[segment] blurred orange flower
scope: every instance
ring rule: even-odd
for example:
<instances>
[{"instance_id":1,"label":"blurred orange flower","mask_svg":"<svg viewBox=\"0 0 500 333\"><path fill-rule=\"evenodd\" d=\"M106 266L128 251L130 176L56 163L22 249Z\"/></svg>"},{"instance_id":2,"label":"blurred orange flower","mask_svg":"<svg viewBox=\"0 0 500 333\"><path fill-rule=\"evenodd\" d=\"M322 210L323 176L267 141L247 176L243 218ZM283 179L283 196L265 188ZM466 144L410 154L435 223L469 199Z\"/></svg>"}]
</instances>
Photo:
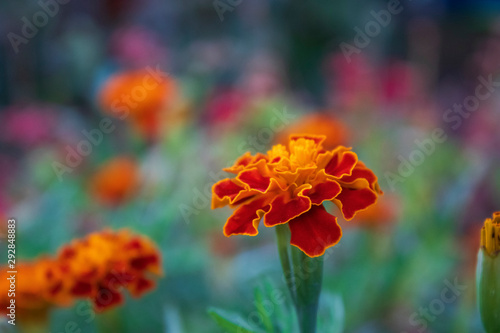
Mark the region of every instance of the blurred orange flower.
<instances>
[{"instance_id":1,"label":"blurred orange flower","mask_svg":"<svg viewBox=\"0 0 500 333\"><path fill-rule=\"evenodd\" d=\"M101 90L98 99L100 106L105 112L121 119L129 121L135 130L147 138L155 138L161 133L162 113L168 109L174 99L177 95L177 85L174 79L159 71L148 67L145 69L127 71L113 75L106 81Z\"/></svg>"},{"instance_id":2,"label":"blurred orange flower","mask_svg":"<svg viewBox=\"0 0 500 333\"><path fill-rule=\"evenodd\" d=\"M114 206L121 204L135 194L138 188L140 180L139 168L135 161L127 157L116 157L102 165L90 179L90 191L92 196L105 205Z\"/></svg>"},{"instance_id":3,"label":"blurred orange flower","mask_svg":"<svg viewBox=\"0 0 500 333\"><path fill-rule=\"evenodd\" d=\"M127 230L114 231L106 230L74 241L63 247L55 257L43 257L31 262L18 263L16 267L17 273L15 287L16 313L35 315L47 311L53 306L69 306L78 298L90 298L97 310L102 310L121 304L123 300L122 290L127 289L133 296L138 297L155 286L149 275L162 275L160 253L152 241L145 237L134 234ZM0 285L4 291L8 291L10 283L7 279L9 268L1 266ZM6 292L0 295L0 313L6 313L10 298Z\"/></svg>"},{"instance_id":4,"label":"blurred orange flower","mask_svg":"<svg viewBox=\"0 0 500 333\"><path fill-rule=\"evenodd\" d=\"M275 143L286 145L289 139L290 135L297 133L297 134L312 135L322 135L326 137L322 144L325 149L333 149L340 145L346 145L349 140L349 132L346 126L341 122L332 117L322 113L312 113L302 117L296 122L288 126L276 136Z\"/></svg>"},{"instance_id":5,"label":"blurred orange flower","mask_svg":"<svg viewBox=\"0 0 500 333\"><path fill-rule=\"evenodd\" d=\"M332 201L337 205L347 220L352 219L357 212L367 208L375 203L379 194L382 194L375 175L358 159L357 155L348 148L340 146L330 152L322 147L325 136L291 136L288 148L280 144L274 146L266 155L259 153L253 157L249 152L239 158L233 166L223 170L237 175L236 178L222 180L213 185L212 208L219 208L228 205L236 210L224 225L224 234L228 236L239 234L254 236L258 234L257 228L262 217L266 228L288 223L291 233L291 244L299 248L310 257L321 256L328 247L334 246L341 238L342 232L335 217L329 214L321 204L325 201Z\"/></svg>"},{"instance_id":6,"label":"blurred orange flower","mask_svg":"<svg viewBox=\"0 0 500 333\"><path fill-rule=\"evenodd\" d=\"M155 286L149 275L161 275L160 254L152 241L145 237L133 234L127 230L114 231L107 230L92 234L83 239L76 240L65 246L58 253L57 260L62 269L68 272L59 287L62 293L76 298L85 297L91 298L97 310L108 308L122 303L123 297L121 293L122 289L127 289L133 296L138 297Z\"/></svg>"},{"instance_id":7,"label":"blurred orange flower","mask_svg":"<svg viewBox=\"0 0 500 333\"><path fill-rule=\"evenodd\" d=\"M46 257L43 257L33 262L18 263L15 268L16 273L14 280L8 280L13 274L8 272L13 270L6 266L1 267L0 278L0 284L2 292L0 296L0 313L5 314L9 305L11 297L8 296L10 288L15 295L15 305L16 313L23 315L30 312L41 312L45 311L52 305L56 303L60 305L66 304L62 298L54 297L56 293L52 286L55 277L52 273L56 265L54 260ZM11 282L14 282L15 287L11 289Z\"/></svg>"}]
</instances>

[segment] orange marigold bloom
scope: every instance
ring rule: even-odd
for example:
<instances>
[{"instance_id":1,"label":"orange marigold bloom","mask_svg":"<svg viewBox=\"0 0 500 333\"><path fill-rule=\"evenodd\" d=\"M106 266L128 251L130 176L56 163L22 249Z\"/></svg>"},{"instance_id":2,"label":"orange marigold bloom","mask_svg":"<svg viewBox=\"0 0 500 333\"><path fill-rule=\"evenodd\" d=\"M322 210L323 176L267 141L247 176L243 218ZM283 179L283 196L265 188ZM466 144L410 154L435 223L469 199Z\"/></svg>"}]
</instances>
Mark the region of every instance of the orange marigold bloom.
<instances>
[{"instance_id":1,"label":"orange marigold bloom","mask_svg":"<svg viewBox=\"0 0 500 333\"><path fill-rule=\"evenodd\" d=\"M155 286L149 275L162 275L160 253L150 239L134 234L127 230L115 231L106 230L102 232L92 234L82 239L75 240L62 248L55 257L43 257L31 262L20 263L16 265L17 272L16 281L16 309L21 313L36 315L47 311L53 306L69 306L78 298L91 298L97 310L102 310L121 304L123 300L122 290L127 289L133 296L138 297ZM5 291L9 290L8 267L0 267L0 287ZM4 313L10 301L7 293L1 293L0 298L0 313Z\"/></svg>"},{"instance_id":2,"label":"orange marigold bloom","mask_svg":"<svg viewBox=\"0 0 500 333\"><path fill-rule=\"evenodd\" d=\"M349 132L346 126L341 122L332 117L322 113L313 113L303 116L297 121L288 126L277 135L275 142L285 145L288 143L289 137L293 134L316 135L322 135L326 137L322 144L325 149L333 149L338 146L347 144L349 140Z\"/></svg>"},{"instance_id":3,"label":"orange marigold bloom","mask_svg":"<svg viewBox=\"0 0 500 333\"><path fill-rule=\"evenodd\" d=\"M102 88L98 98L100 106L105 112L121 119L127 119L139 133L149 138L154 138L159 134L162 115L162 111L168 108L177 93L177 86L174 80L170 77L166 75L157 73L152 69L142 69L122 72L112 76L107 80Z\"/></svg>"},{"instance_id":4,"label":"orange marigold bloom","mask_svg":"<svg viewBox=\"0 0 500 333\"><path fill-rule=\"evenodd\" d=\"M321 256L328 247L334 246L340 240L342 232L335 217L329 214L323 206L323 201L333 201L339 208L346 220L351 220L357 212L365 209L376 202L378 194L382 193L379 187L376 176L358 159L357 155L348 148L341 146L328 152L322 146L325 136L291 136L288 148L280 144L274 146L266 155L259 153L253 157L249 152L239 158L233 166L223 170L238 175L234 178L222 180L213 185L212 209L228 205L236 209L224 226L224 234L228 236L239 234L254 236L258 234L257 228L262 217L265 227L272 227L287 222L291 232L291 244L299 248L310 257Z\"/></svg>"},{"instance_id":5,"label":"orange marigold bloom","mask_svg":"<svg viewBox=\"0 0 500 333\"><path fill-rule=\"evenodd\" d=\"M149 275L162 275L160 253L151 240L145 237L132 234L128 229L115 232L107 230L102 232L92 234L83 239L76 240L62 248L57 255L57 261L61 268L67 272L65 278L58 287L66 294L76 298L85 297L91 298L97 310L101 310L121 304L123 300L121 289L127 289L133 296L138 297L155 286Z\"/></svg>"},{"instance_id":6,"label":"orange marigold bloom","mask_svg":"<svg viewBox=\"0 0 500 333\"><path fill-rule=\"evenodd\" d=\"M90 192L96 199L106 205L113 206L119 205L131 197L137 191L139 184L139 169L135 161L127 157L117 157L107 162L99 168L97 172L90 178Z\"/></svg>"},{"instance_id":7,"label":"orange marigold bloom","mask_svg":"<svg viewBox=\"0 0 500 333\"><path fill-rule=\"evenodd\" d=\"M37 313L46 311L51 306L61 301L60 305L65 304L60 299L54 297L55 293L52 287L54 277L51 272L54 268L54 260L44 257L32 262L18 263L15 268L15 287L16 312L21 315L29 313ZM7 272L12 270L7 265L0 268L0 285L2 292L0 295L0 313L4 314L8 312L7 306L9 306L11 297L8 297L11 281L7 279L13 275Z\"/></svg>"}]
</instances>

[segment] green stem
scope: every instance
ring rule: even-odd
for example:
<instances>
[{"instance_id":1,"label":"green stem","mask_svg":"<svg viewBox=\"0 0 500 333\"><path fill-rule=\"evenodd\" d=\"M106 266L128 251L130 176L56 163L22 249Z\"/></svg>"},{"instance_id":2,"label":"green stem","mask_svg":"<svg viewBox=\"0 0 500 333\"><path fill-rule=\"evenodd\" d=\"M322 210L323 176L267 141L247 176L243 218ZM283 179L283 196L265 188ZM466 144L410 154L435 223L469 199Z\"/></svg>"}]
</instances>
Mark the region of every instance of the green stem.
<instances>
[{"instance_id":1,"label":"green stem","mask_svg":"<svg viewBox=\"0 0 500 333\"><path fill-rule=\"evenodd\" d=\"M277 226L278 246L281 261L287 284L295 304L301 333L316 333L317 314L320 292L321 294L323 267L323 257L312 258L296 247L290 245L290 232L287 225Z\"/></svg>"},{"instance_id":2,"label":"green stem","mask_svg":"<svg viewBox=\"0 0 500 333\"><path fill-rule=\"evenodd\" d=\"M276 226L277 241L278 245L278 250L282 268L287 286L290 292L293 301L296 306L296 290L294 284L294 277L291 264L290 255L290 231L288 225L283 224Z\"/></svg>"},{"instance_id":3,"label":"green stem","mask_svg":"<svg viewBox=\"0 0 500 333\"><path fill-rule=\"evenodd\" d=\"M478 255L477 278L476 276L477 286L477 295L480 315L486 332L489 333L493 333L500 332L500 316L498 310L500 306L500 256L492 257L482 249L480 249Z\"/></svg>"}]
</instances>

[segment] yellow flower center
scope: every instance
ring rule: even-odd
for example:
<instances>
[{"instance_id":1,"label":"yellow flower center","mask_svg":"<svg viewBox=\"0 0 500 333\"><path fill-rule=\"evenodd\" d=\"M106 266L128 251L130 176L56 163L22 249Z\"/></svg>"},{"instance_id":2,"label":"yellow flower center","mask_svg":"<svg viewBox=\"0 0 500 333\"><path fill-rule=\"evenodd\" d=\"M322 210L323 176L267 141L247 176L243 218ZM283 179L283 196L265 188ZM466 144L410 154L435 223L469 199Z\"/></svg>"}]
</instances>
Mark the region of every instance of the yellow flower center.
<instances>
[{"instance_id":1,"label":"yellow flower center","mask_svg":"<svg viewBox=\"0 0 500 333\"><path fill-rule=\"evenodd\" d=\"M488 255L492 256L496 256L500 251L500 212L495 212L492 219L489 218L485 220L484 225L481 231L481 247L484 248Z\"/></svg>"},{"instance_id":2,"label":"yellow flower center","mask_svg":"<svg viewBox=\"0 0 500 333\"><path fill-rule=\"evenodd\" d=\"M306 167L315 165L315 161L317 154L318 149L318 145L315 141L303 138L298 139L290 142L290 161L298 167Z\"/></svg>"}]
</instances>

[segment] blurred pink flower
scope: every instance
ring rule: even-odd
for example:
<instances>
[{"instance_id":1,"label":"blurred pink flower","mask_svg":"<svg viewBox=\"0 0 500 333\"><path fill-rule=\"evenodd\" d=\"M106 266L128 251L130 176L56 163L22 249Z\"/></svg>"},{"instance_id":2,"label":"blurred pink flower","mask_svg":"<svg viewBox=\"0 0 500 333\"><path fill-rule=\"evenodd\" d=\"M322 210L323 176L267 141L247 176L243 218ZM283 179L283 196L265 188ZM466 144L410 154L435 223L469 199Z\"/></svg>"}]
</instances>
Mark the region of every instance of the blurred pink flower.
<instances>
[{"instance_id":1,"label":"blurred pink flower","mask_svg":"<svg viewBox=\"0 0 500 333\"><path fill-rule=\"evenodd\" d=\"M382 80L382 96L384 103L392 105L398 105L411 103L412 105L416 102L418 97L422 92L421 86L422 78L409 62L397 61L384 68L381 74Z\"/></svg>"},{"instance_id":2,"label":"blurred pink flower","mask_svg":"<svg viewBox=\"0 0 500 333\"><path fill-rule=\"evenodd\" d=\"M143 27L139 26L133 26L118 30L111 36L111 51L113 55L122 65L135 68L142 67L149 65L155 65L163 63L167 55L167 50L162 44L159 37L154 32L150 31Z\"/></svg>"},{"instance_id":3,"label":"blurred pink flower","mask_svg":"<svg viewBox=\"0 0 500 333\"><path fill-rule=\"evenodd\" d=\"M56 123L56 118L52 108L45 106L32 105L23 107L17 106L12 106L5 110L0 125L1 130L0 135L3 140L9 143L13 143L27 149L45 143L55 136L53 135Z\"/></svg>"}]
</instances>

